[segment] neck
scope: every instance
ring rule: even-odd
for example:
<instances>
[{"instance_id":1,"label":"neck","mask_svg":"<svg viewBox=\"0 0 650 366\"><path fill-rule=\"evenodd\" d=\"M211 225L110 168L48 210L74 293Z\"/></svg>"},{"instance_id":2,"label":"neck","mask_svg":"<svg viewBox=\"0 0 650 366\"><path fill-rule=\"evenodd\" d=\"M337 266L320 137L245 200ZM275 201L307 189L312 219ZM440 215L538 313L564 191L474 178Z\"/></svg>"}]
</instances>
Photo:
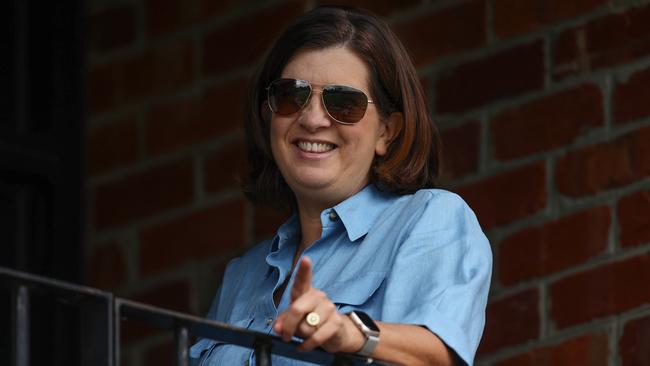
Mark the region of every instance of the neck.
<instances>
[{"instance_id":1,"label":"neck","mask_svg":"<svg viewBox=\"0 0 650 366\"><path fill-rule=\"evenodd\" d=\"M301 234L301 239L296 256L297 257L308 247L321 237L322 233L322 226L320 218L320 214L324 208L319 207L321 206L306 205L298 203L298 214L300 222Z\"/></svg>"},{"instance_id":2,"label":"neck","mask_svg":"<svg viewBox=\"0 0 650 366\"><path fill-rule=\"evenodd\" d=\"M296 256L296 261L302 252L322 236L322 225L320 215L322 211L335 205L353 194L343 198L339 197L335 198L324 195L317 196L300 194L300 192L294 191L296 197L298 216L300 221L301 233L301 239ZM367 182L365 182L356 192L362 190Z\"/></svg>"}]
</instances>

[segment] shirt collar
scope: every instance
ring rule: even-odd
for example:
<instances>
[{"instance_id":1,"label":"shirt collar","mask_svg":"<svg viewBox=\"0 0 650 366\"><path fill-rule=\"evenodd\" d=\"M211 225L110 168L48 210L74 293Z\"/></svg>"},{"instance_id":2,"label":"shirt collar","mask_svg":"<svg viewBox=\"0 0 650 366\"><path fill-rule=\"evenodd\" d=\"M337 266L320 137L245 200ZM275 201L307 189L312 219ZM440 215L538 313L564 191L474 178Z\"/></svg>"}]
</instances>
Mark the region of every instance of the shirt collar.
<instances>
[{"instance_id":1,"label":"shirt collar","mask_svg":"<svg viewBox=\"0 0 650 366\"><path fill-rule=\"evenodd\" d=\"M334 208L324 210L321 214L324 222L329 213L333 210L340 219L346 230L349 240L353 242L366 235L372 226L383 212L392 204L392 198L397 197L393 194L379 191L373 184L369 184L359 192L333 207ZM300 231L298 215L294 213L288 220L279 227L272 244L271 251L275 251L280 249L293 241Z\"/></svg>"},{"instance_id":2,"label":"shirt collar","mask_svg":"<svg viewBox=\"0 0 650 366\"><path fill-rule=\"evenodd\" d=\"M333 209L340 218L347 232L349 240L353 242L367 234L370 229L384 211L391 205L393 200L396 196L393 194L379 191L373 184L370 184L353 196L336 205Z\"/></svg>"},{"instance_id":3,"label":"shirt collar","mask_svg":"<svg viewBox=\"0 0 650 366\"><path fill-rule=\"evenodd\" d=\"M271 251L279 250L296 237L300 230L298 217L295 213L290 216L290 218L281 225L278 229L273 241Z\"/></svg>"}]
</instances>

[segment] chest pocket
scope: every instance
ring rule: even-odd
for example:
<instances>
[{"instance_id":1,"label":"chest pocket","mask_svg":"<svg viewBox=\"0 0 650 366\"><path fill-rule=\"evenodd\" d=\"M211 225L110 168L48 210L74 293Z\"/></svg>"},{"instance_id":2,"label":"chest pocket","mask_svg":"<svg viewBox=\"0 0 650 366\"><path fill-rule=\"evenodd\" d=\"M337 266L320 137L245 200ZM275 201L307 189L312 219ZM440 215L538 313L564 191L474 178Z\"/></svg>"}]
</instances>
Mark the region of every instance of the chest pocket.
<instances>
[{"instance_id":1,"label":"chest pocket","mask_svg":"<svg viewBox=\"0 0 650 366\"><path fill-rule=\"evenodd\" d=\"M385 272L369 272L356 277L331 283L321 288L337 306L337 309L342 312L346 312L358 308L362 308L368 301L379 289L385 278Z\"/></svg>"}]
</instances>

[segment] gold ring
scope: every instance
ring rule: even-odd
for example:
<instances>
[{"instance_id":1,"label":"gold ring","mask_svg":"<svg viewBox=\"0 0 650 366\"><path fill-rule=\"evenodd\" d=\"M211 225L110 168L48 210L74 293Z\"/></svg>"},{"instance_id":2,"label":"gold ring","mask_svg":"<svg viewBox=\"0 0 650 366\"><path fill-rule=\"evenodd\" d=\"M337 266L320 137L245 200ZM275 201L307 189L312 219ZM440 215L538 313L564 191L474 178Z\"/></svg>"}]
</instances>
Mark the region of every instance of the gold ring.
<instances>
[{"instance_id":1,"label":"gold ring","mask_svg":"<svg viewBox=\"0 0 650 366\"><path fill-rule=\"evenodd\" d=\"M320 322L320 317L318 313L314 312L311 312L306 315L305 320L307 324L317 329Z\"/></svg>"}]
</instances>

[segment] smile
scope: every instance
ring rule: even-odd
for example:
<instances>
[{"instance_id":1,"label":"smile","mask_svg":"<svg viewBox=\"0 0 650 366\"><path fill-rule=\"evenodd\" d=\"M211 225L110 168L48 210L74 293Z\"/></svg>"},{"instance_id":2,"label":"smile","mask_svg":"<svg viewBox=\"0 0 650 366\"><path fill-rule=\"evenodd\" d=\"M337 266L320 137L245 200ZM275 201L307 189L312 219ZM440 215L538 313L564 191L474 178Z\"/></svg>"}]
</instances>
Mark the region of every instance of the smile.
<instances>
[{"instance_id":1,"label":"smile","mask_svg":"<svg viewBox=\"0 0 650 366\"><path fill-rule=\"evenodd\" d=\"M336 147L334 144L318 142L299 141L295 144L299 147L299 149L305 152L316 153L324 153L332 150Z\"/></svg>"}]
</instances>

